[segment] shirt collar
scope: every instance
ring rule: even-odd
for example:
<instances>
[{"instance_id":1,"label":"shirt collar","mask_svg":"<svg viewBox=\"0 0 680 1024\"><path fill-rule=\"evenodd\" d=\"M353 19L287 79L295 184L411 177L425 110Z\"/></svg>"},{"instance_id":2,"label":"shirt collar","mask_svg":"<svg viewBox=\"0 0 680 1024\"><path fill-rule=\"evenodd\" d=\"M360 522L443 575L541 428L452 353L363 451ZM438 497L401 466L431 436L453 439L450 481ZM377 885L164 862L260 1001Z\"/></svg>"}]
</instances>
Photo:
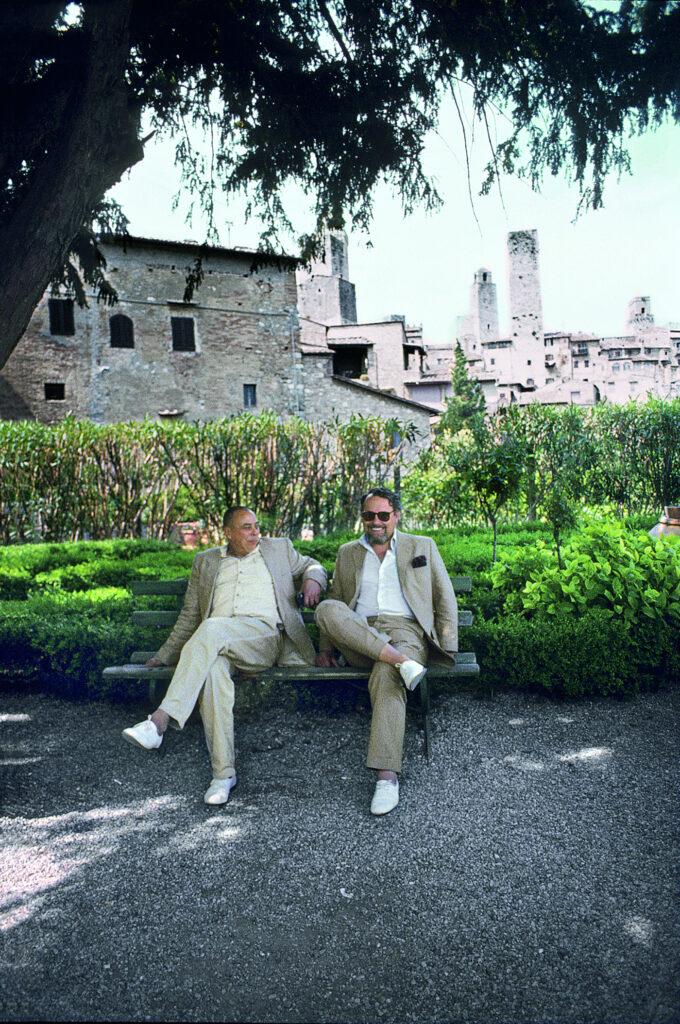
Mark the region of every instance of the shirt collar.
<instances>
[{"instance_id":1,"label":"shirt collar","mask_svg":"<svg viewBox=\"0 0 680 1024\"><path fill-rule=\"evenodd\" d=\"M394 553L396 558L396 554L397 538L398 532L395 528L395 530L389 544L388 550ZM363 533L360 539L360 543L366 548L371 551L373 550L373 546L367 541L365 533L364 535Z\"/></svg>"},{"instance_id":2,"label":"shirt collar","mask_svg":"<svg viewBox=\"0 0 680 1024\"><path fill-rule=\"evenodd\" d=\"M251 552L247 555L241 557L237 560L241 561L245 560L261 553L260 550L260 543L258 543L257 547ZM221 557L238 557L236 556L229 555L228 550L228 545L223 545L220 549Z\"/></svg>"}]
</instances>

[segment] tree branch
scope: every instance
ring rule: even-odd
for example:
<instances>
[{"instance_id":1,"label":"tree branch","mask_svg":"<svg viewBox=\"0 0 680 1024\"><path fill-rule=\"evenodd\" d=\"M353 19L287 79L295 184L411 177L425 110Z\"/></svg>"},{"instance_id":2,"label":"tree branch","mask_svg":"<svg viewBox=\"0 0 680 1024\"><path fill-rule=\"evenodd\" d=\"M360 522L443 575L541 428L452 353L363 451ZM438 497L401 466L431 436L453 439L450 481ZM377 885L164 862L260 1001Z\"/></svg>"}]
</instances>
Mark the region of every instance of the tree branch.
<instances>
[{"instance_id":1,"label":"tree branch","mask_svg":"<svg viewBox=\"0 0 680 1024\"><path fill-rule=\"evenodd\" d=\"M17 339L23 334L48 282L66 262L71 243L107 190L120 179L122 173L142 158L143 148L138 137L140 110L130 104L124 72L129 51L129 21L131 0L110 0L87 6L83 32L85 39L82 62L76 67L70 98L49 159L36 168L33 178L0 236L0 322L3 326L0 342L0 368L6 363Z\"/></svg>"}]
</instances>

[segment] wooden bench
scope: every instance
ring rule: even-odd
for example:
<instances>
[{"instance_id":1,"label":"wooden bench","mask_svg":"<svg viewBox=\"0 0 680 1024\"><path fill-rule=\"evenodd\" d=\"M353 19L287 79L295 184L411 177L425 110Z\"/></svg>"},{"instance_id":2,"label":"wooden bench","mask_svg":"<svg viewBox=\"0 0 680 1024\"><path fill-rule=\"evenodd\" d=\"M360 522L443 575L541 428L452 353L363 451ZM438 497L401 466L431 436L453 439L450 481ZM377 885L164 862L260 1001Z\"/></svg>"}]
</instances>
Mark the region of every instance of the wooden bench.
<instances>
[{"instance_id":1,"label":"wooden bench","mask_svg":"<svg viewBox=\"0 0 680 1024\"><path fill-rule=\"evenodd\" d=\"M303 665L274 666L274 667L247 674L247 678L288 682L339 682L364 690L370 670L347 666L327 668ZM132 623L139 626L163 628L168 632L177 620L188 581L182 578L171 580L148 580L134 581L129 585L134 596L170 596L175 599L176 607L170 609L134 610L131 616ZM425 754L428 760L431 746L430 717L430 683L437 680L478 675L479 667L474 652L457 652L454 666L430 664L427 675L417 688L423 725ZM150 701L155 703L158 685L170 682L175 666L147 667L144 663L156 653L157 648L152 651L134 651L128 664L107 667L103 671L103 678L135 680L148 683ZM457 594L471 593L471 577L451 576L451 580ZM459 610L459 627L472 625L472 611ZM302 614L307 626L314 621L314 612L309 609L303 609Z\"/></svg>"}]
</instances>

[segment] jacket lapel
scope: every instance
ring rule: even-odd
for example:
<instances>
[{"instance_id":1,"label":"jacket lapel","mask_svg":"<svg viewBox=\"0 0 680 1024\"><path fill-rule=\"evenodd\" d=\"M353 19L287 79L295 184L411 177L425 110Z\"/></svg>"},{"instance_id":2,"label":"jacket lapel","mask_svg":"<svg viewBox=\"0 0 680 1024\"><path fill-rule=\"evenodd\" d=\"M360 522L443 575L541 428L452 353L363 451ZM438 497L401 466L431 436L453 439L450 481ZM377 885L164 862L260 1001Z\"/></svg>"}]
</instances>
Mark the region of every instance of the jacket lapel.
<instances>
[{"instance_id":1,"label":"jacket lapel","mask_svg":"<svg viewBox=\"0 0 680 1024\"><path fill-rule=\"evenodd\" d=\"M413 571L411 567L411 562L413 558L414 543L412 537L407 534L397 533L396 555L397 573L404 597L413 611L413 594L411 586L413 579Z\"/></svg>"},{"instance_id":2,"label":"jacket lapel","mask_svg":"<svg viewBox=\"0 0 680 1024\"><path fill-rule=\"evenodd\" d=\"M279 590L279 583L283 577L283 568L280 553L281 548L277 545L267 543L267 538L263 538L260 542L259 549L263 559L272 579L279 614L283 619L283 610L285 606L285 602L282 595Z\"/></svg>"},{"instance_id":3,"label":"jacket lapel","mask_svg":"<svg viewBox=\"0 0 680 1024\"><path fill-rule=\"evenodd\" d=\"M352 550L352 561L354 573L353 585L353 594L350 607L354 607L358 598L361 582L364 562L367 552L363 545L358 541L356 541Z\"/></svg>"}]
</instances>

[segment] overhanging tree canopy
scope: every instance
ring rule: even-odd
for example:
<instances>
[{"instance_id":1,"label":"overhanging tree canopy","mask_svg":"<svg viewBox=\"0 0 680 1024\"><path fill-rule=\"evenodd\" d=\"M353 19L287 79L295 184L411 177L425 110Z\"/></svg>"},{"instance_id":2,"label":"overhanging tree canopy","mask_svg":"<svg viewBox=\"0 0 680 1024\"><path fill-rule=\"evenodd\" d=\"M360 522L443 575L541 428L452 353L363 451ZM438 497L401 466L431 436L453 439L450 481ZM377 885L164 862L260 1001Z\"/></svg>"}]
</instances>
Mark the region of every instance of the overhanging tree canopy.
<instances>
[{"instance_id":1,"label":"overhanging tree canopy","mask_svg":"<svg viewBox=\"0 0 680 1024\"><path fill-rule=\"evenodd\" d=\"M107 294L90 227L94 218L110 229L112 211L101 205L107 190L143 156L142 113L148 115L155 130L175 135L186 184L209 210L217 187L232 193L246 188L267 226L262 245L276 244L276 229L286 222L280 191L293 178L314 198L318 225L341 226L348 217L363 227L370 221L372 189L381 178L393 182L408 209L417 203L433 206L439 199L420 162L425 136L435 125L442 90L469 83L483 125L492 104L499 104L512 118L508 138L493 144L486 188L499 172L522 168L536 185L543 171L570 168L586 202L599 205L606 173L626 166L625 136L669 115L678 120L680 109L675 41L680 30L680 5L649 0L623 0L616 11L591 8L578 0L202 0L83 0L79 3L26 0L0 9L1 148L0 153L0 367L14 348L46 286L56 277L78 292L77 276L67 261L74 250L89 282ZM206 129L210 144L207 163L190 151L184 129L190 123ZM301 252L309 253L313 238L303 238Z\"/></svg>"}]
</instances>

